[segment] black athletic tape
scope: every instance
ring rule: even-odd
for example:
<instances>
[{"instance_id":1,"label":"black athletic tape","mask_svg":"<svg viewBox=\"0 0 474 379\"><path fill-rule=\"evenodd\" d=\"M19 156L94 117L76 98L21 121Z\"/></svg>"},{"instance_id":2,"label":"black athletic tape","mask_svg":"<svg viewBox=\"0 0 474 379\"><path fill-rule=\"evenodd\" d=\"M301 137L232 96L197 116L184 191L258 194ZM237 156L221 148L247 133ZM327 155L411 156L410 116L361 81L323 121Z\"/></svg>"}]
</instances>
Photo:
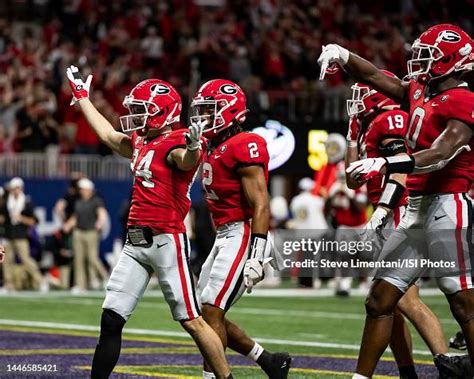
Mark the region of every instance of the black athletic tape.
<instances>
[{"instance_id":1,"label":"black athletic tape","mask_svg":"<svg viewBox=\"0 0 474 379\"><path fill-rule=\"evenodd\" d=\"M415 161L413 156L406 154L402 155L387 157L385 158L387 162L386 168L387 174L396 173L406 173L408 174L413 172L415 168Z\"/></svg>"},{"instance_id":2,"label":"black athletic tape","mask_svg":"<svg viewBox=\"0 0 474 379\"><path fill-rule=\"evenodd\" d=\"M397 207L399 202L405 191L405 187L396 181L391 178L387 183L378 203L380 205L393 209Z\"/></svg>"},{"instance_id":3,"label":"black athletic tape","mask_svg":"<svg viewBox=\"0 0 474 379\"><path fill-rule=\"evenodd\" d=\"M406 153L407 151L405 143L403 140L393 140L391 141L385 145L381 145L379 146L379 150L383 157L386 157L393 156L400 153Z\"/></svg>"}]
</instances>

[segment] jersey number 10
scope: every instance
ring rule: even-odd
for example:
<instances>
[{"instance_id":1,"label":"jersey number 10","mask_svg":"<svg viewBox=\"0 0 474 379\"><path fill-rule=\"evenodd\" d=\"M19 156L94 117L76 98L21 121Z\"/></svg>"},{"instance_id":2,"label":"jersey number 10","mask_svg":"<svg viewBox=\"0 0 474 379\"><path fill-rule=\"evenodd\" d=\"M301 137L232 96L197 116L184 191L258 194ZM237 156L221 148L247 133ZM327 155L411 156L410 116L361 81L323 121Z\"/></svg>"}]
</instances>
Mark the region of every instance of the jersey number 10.
<instances>
[{"instance_id":1,"label":"jersey number 10","mask_svg":"<svg viewBox=\"0 0 474 379\"><path fill-rule=\"evenodd\" d=\"M410 148L415 149L416 145L417 138L419 137L423 121L425 115L425 111L422 107L417 107L413 112L411 116L410 122L406 138L407 143Z\"/></svg>"}]
</instances>

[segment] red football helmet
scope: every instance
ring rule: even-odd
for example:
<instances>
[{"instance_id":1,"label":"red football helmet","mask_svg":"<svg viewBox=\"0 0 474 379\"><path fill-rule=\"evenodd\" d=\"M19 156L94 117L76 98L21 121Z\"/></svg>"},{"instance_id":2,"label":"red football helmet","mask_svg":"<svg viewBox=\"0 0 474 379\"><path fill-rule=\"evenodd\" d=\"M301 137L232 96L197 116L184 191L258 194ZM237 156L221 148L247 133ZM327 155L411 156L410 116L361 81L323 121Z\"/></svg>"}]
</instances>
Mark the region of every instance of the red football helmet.
<instances>
[{"instance_id":1,"label":"red football helmet","mask_svg":"<svg viewBox=\"0 0 474 379\"><path fill-rule=\"evenodd\" d=\"M246 104L246 96L240 87L236 84L228 80L218 79L214 79L203 84L198 90L192 101L191 106L192 115L190 119L192 122L203 121L208 121L203 130L203 135L209 138L211 138L223 130L233 125L234 121L241 123L245 121L247 111Z\"/></svg>"},{"instance_id":2,"label":"red football helmet","mask_svg":"<svg viewBox=\"0 0 474 379\"><path fill-rule=\"evenodd\" d=\"M351 87L352 91L352 98L346 102L347 106L347 112L350 117L360 115L366 116L377 109L389 110L399 108L399 104L386 96L367 85L360 83L356 83ZM395 74L386 70L381 70L388 76L395 77Z\"/></svg>"},{"instance_id":3,"label":"red football helmet","mask_svg":"<svg viewBox=\"0 0 474 379\"><path fill-rule=\"evenodd\" d=\"M123 106L128 109L130 114L119 118L124 132L136 130L141 134L145 134L150 128L159 129L179 121L182 107L182 102L180 96L173 86L166 82L158 79L149 79L141 82L134 87L128 96L126 96L123 102Z\"/></svg>"},{"instance_id":4,"label":"red football helmet","mask_svg":"<svg viewBox=\"0 0 474 379\"><path fill-rule=\"evenodd\" d=\"M474 54L473 49L474 43L470 36L459 27L451 24L440 24L431 27L420 36L412 45L412 59L408 60L407 64L408 68L408 78L415 78L424 75L428 79L443 77L457 71L469 70L473 70Z\"/></svg>"}]
</instances>

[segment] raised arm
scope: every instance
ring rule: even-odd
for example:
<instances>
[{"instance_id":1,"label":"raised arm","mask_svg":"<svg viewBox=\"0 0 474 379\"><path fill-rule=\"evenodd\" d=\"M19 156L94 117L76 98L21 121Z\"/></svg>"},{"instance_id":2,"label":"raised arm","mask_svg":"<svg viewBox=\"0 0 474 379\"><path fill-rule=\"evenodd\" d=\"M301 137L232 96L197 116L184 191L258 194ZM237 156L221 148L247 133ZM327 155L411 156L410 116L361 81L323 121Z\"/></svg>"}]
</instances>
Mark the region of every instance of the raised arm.
<instances>
[{"instance_id":1,"label":"raised arm","mask_svg":"<svg viewBox=\"0 0 474 379\"><path fill-rule=\"evenodd\" d=\"M322 52L317 61L321 67L320 80L323 80L326 73L335 69L334 65L337 64L350 74L354 80L361 82L370 86L382 93L398 102L402 102L406 96L407 90L407 86L403 81L396 77L390 77L384 74L384 72L368 61L363 58L336 44L330 44L323 47Z\"/></svg>"},{"instance_id":2,"label":"raised arm","mask_svg":"<svg viewBox=\"0 0 474 379\"><path fill-rule=\"evenodd\" d=\"M352 116L349 120L348 132L346 137L347 145L345 155L345 168L347 169L351 164L359 159L358 142L357 143L359 125L359 121L356 116ZM359 181L352 179L346 172L346 183L348 188L352 189L356 189L361 187L364 183L364 181Z\"/></svg>"},{"instance_id":3,"label":"raised arm","mask_svg":"<svg viewBox=\"0 0 474 379\"><path fill-rule=\"evenodd\" d=\"M71 65L67 70L67 75L73 94L73 99L71 104L78 102L80 108L91 127L97 135L100 140L114 151L127 158L131 158L133 151L132 145L130 137L123 133L116 131L110 123L95 107L89 99L89 92L92 79L92 74L84 81L77 67Z\"/></svg>"},{"instance_id":4,"label":"raised arm","mask_svg":"<svg viewBox=\"0 0 474 379\"><path fill-rule=\"evenodd\" d=\"M192 123L186 136L186 148L181 148L173 149L169 154L167 158L168 163L182 170L187 171L193 169L200 161L202 153L201 142L202 130L206 123L203 122L195 122L197 123Z\"/></svg>"}]
</instances>

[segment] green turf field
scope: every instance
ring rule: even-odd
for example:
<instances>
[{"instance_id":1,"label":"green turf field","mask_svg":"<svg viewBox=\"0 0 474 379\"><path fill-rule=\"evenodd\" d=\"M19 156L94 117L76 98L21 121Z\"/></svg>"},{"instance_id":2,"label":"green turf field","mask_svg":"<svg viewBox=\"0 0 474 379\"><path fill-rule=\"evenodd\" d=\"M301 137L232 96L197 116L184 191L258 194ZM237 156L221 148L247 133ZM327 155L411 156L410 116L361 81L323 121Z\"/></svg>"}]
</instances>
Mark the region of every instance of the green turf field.
<instances>
[{"instance_id":1,"label":"green turf field","mask_svg":"<svg viewBox=\"0 0 474 379\"><path fill-rule=\"evenodd\" d=\"M291 376L295 378L311 377L328 378L349 376L357 354L364 320L363 296L344 299L329 297L265 297L251 295L243 298L229 313L229 317L270 350L289 351L299 358L301 365L296 364ZM119 364L116 371L119 378L134 374L143 377L192 377L200 375L199 358L196 350L179 325L171 319L167 306L162 297L144 297L126 327L126 341L156 342L162 345L150 346L124 347L123 354L136 357L157 355L169 357L165 364ZM0 331L19 334L27 339L30 332L80 337L96 337L100 316L102 299L99 294L92 296L74 296L54 293L50 295L35 294L0 297ZM13 361L16 355L50 356L53 361L56 355L75 357L81 355L84 359L74 367L86 373L95 344L91 339L72 346L50 343L35 345L35 349L29 350L28 342L19 346L0 346L0 363L6 364L1 358L7 356ZM447 338L457 331L457 326L450 316L449 309L443 296L424 296L425 301L441 319ZM412 329L415 357L420 364L430 364L431 358L426 347L416 332ZM262 377L257 367L236 362L233 370L237 377ZM184 353L193 357L191 364L173 363ZM334 363L328 370L326 361L333 359ZM384 358L391 361L391 354L387 353ZM305 358L314 360L306 365Z\"/></svg>"}]
</instances>

